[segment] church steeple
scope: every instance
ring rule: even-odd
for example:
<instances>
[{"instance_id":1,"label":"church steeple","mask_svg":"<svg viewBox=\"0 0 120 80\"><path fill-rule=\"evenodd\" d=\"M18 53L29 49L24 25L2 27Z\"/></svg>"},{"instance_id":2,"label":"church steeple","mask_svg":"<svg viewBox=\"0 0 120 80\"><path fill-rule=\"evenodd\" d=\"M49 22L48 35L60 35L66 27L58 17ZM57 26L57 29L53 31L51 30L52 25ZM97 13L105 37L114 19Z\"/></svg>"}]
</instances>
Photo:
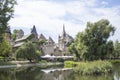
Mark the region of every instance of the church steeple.
<instances>
[{"instance_id":1,"label":"church steeple","mask_svg":"<svg viewBox=\"0 0 120 80\"><path fill-rule=\"evenodd\" d=\"M66 33L65 29L65 25L63 23L63 28L62 37L65 37Z\"/></svg>"}]
</instances>

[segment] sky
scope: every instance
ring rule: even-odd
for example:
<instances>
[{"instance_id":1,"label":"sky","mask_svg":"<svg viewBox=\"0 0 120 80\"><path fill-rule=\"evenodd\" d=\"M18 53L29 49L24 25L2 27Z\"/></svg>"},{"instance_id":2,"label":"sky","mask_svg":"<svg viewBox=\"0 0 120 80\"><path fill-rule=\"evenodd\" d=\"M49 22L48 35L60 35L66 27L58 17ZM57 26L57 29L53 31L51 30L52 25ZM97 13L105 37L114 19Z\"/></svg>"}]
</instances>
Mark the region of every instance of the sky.
<instances>
[{"instance_id":1,"label":"sky","mask_svg":"<svg viewBox=\"0 0 120 80\"><path fill-rule=\"evenodd\" d=\"M108 19L112 25L116 28L116 32L115 32L114 36L110 37L110 39L115 40L113 41L118 40L120 41L120 35L119 37L120 31L120 0L17 0L17 5L16 5L14 10L15 10L13 18L9 21L9 24L11 27L12 32L15 29L21 29L26 33L24 34L29 34L33 25L35 25L37 30L37 32L40 36L41 32L47 39L50 35L52 37L55 42L57 42L58 38L58 36L62 34L63 23L65 25L66 33L67 33L73 37L75 37L77 33L85 30L87 22L96 22L100 20L101 19Z\"/></svg>"}]
</instances>

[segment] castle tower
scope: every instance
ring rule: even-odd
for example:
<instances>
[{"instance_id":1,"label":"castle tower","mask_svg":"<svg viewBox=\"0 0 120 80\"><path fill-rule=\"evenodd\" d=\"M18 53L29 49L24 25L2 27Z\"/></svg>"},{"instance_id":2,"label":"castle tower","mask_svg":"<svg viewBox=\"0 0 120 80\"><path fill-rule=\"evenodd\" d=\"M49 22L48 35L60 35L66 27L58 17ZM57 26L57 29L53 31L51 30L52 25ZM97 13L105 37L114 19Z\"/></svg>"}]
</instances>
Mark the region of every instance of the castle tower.
<instances>
[{"instance_id":1,"label":"castle tower","mask_svg":"<svg viewBox=\"0 0 120 80\"><path fill-rule=\"evenodd\" d=\"M32 35L33 33L35 37L34 40L38 40L38 36L35 25L34 25L31 31Z\"/></svg>"},{"instance_id":2,"label":"castle tower","mask_svg":"<svg viewBox=\"0 0 120 80\"><path fill-rule=\"evenodd\" d=\"M35 25L34 25L31 31L31 33L36 35L37 36L38 36Z\"/></svg>"}]
</instances>

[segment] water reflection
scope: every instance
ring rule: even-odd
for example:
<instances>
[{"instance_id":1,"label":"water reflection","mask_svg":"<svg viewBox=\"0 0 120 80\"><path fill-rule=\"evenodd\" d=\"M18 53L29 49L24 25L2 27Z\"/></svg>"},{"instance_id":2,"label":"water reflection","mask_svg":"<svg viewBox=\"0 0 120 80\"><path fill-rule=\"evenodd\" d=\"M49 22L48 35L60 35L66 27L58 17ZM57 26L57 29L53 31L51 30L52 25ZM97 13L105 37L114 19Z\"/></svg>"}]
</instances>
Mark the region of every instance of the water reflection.
<instances>
[{"instance_id":1,"label":"water reflection","mask_svg":"<svg viewBox=\"0 0 120 80\"><path fill-rule=\"evenodd\" d=\"M120 68L116 68L115 68L114 72L115 70L114 74L103 75L99 76L81 76L78 74L72 72L74 71L70 70L66 70L62 69L63 70L57 69L50 69L52 68L48 69L42 69L39 67L24 67L20 68L14 68L4 69L0 69L0 80L120 80ZM45 71L47 70L50 71L46 73ZM120 65L116 66L118 67Z\"/></svg>"}]
</instances>

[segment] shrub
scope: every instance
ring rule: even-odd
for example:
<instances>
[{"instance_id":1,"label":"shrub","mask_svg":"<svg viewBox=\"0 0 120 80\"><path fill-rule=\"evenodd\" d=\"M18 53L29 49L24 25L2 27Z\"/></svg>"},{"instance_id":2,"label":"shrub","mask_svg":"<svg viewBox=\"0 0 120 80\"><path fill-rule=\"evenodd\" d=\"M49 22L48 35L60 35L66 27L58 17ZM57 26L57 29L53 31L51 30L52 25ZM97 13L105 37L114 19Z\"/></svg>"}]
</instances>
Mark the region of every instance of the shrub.
<instances>
[{"instance_id":1,"label":"shrub","mask_svg":"<svg viewBox=\"0 0 120 80\"><path fill-rule=\"evenodd\" d=\"M120 63L120 60L110 60L111 63L114 64Z\"/></svg>"},{"instance_id":2,"label":"shrub","mask_svg":"<svg viewBox=\"0 0 120 80\"><path fill-rule=\"evenodd\" d=\"M112 68L112 64L110 62L106 61L100 61L86 62L75 62L71 61L67 61L63 64L65 64L65 67L70 68L70 67L74 68L74 71L81 74L81 75L85 75L96 74L106 74L110 72L111 72Z\"/></svg>"}]
</instances>

